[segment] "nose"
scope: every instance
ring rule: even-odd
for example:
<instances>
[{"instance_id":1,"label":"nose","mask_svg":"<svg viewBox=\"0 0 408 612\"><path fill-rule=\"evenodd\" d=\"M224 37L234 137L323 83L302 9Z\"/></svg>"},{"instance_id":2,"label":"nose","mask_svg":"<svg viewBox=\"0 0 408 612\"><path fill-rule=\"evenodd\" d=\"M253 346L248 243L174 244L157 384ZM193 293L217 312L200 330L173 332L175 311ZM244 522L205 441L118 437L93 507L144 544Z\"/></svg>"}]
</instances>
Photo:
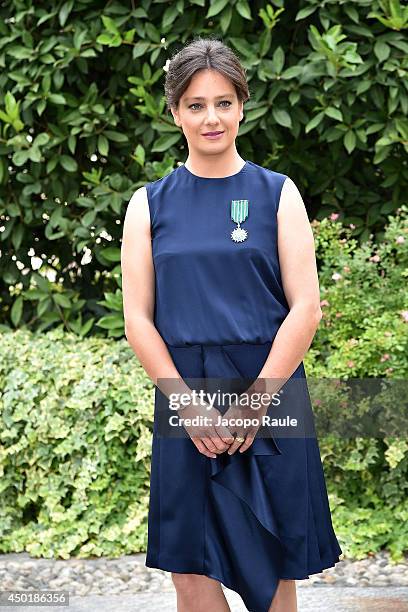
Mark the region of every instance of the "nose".
<instances>
[{"instance_id":1,"label":"nose","mask_svg":"<svg viewBox=\"0 0 408 612\"><path fill-rule=\"evenodd\" d=\"M206 108L208 108L206 118L206 123L213 124L217 124L219 121L218 116L214 107L210 105Z\"/></svg>"}]
</instances>

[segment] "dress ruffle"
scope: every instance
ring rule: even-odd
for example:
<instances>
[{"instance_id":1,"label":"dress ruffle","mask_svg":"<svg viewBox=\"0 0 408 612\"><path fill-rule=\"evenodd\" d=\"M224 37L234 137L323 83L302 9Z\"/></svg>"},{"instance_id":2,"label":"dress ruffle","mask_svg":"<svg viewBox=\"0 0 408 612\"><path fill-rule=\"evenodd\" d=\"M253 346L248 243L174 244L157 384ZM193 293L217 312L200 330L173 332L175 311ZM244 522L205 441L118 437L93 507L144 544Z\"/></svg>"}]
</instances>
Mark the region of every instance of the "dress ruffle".
<instances>
[{"instance_id":1,"label":"dress ruffle","mask_svg":"<svg viewBox=\"0 0 408 612\"><path fill-rule=\"evenodd\" d=\"M255 612L268 612L280 579L304 579L336 564L342 552L333 529L318 443L315 437L271 438L257 438L245 452L231 455L223 453L212 459L200 454L189 439L167 439L154 437L152 451L151 507L149 512L149 541L146 565L176 572L206 574L240 594L248 610ZM167 346L182 378L256 378L269 353L271 344L245 344L219 346L195 345L184 347ZM172 496L173 479L185 480L184 495L190 495L188 499L179 499L179 516L174 505L184 489L177 484ZM162 527L160 539L153 535L153 524L157 519ZM305 378L302 363L292 377ZM165 546L171 539L174 545ZM191 539L191 548L185 538Z\"/></svg>"}]
</instances>

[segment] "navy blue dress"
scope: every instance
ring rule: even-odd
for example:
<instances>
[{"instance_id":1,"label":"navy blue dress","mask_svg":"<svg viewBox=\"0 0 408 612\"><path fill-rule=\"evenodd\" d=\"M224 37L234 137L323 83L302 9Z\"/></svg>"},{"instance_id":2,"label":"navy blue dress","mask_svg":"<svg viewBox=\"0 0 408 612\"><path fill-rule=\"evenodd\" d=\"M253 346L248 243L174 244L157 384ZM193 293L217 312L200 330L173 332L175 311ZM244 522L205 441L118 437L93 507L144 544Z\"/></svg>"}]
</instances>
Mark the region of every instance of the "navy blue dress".
<instances>
[{"instance_id":1,"label":"navy blue dress","mask_svg":"<svg viewBox=\"0 0 408 612\"><path fill-rule=\"evenodd\" d=\"M156 424L159 400L168 399L155 387L155 422L152 445L146 566L173 572L205 574L240 594L248 610L255 612L267 612L280 579L304 579L337 563L342 552L333 529L318 442L314 437L257 438L245 452L229 455L225 452L212 459L199 452L189 437L160 437ZM198 177L182 165L163 178L146 184L150 214L155 281L155 301L154 322L182 378L256 378L266 361L274 338L289 309L282 286L277 247L277 214L281 190L286 176L248 161L237 174L221 178ZM249 216L242 225L248 232L247 240L237 243L230 238L235 225L230 216L232 198L249 200ZM290 378L306 380L303 361Z\"/></svg>"}]
</instances>

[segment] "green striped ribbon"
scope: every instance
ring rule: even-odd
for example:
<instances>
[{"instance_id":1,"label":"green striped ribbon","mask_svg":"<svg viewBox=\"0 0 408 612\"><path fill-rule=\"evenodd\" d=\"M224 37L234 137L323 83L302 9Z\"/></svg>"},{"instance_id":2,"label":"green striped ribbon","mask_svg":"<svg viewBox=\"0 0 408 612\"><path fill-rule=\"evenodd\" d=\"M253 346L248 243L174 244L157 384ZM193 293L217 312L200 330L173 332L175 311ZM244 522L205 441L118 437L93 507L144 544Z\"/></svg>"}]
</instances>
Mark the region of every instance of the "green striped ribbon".
<instances>
[{"instance_id":1,"label":"green striped ribbon","mask_svg":"<svg viewBox=\"0 0 408 612\"><path fill-rule=\"evenodd\" d=\"M239 224L243 222L247 218L248 214L248 205L249 201L241 199L242 200L231 200L231 219L235 222Z\"/></svg>"}]
</instances>

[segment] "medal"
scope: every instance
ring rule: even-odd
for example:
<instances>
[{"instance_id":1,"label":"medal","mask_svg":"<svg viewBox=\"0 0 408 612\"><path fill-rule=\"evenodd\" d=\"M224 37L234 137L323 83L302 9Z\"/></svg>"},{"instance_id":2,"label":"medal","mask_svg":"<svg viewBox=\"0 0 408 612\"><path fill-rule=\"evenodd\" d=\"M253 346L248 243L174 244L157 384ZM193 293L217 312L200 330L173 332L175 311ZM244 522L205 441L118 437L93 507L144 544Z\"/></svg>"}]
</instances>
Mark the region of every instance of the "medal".
<instances>
[{"instance_id":1,"label":"medal","mask_svg":"<svg viewBox=\"0 0 408 612\"><path fill-rule=\"evenodd\" d=\"M237 228L234 229L231 233L231 239L235 242L241 242L247 239L248 234L247 230L241 228L240 224L245 221L248 216L248 208L249 200L231 200L231 219L237 224Z\"/></svg>"}]
</instances>

